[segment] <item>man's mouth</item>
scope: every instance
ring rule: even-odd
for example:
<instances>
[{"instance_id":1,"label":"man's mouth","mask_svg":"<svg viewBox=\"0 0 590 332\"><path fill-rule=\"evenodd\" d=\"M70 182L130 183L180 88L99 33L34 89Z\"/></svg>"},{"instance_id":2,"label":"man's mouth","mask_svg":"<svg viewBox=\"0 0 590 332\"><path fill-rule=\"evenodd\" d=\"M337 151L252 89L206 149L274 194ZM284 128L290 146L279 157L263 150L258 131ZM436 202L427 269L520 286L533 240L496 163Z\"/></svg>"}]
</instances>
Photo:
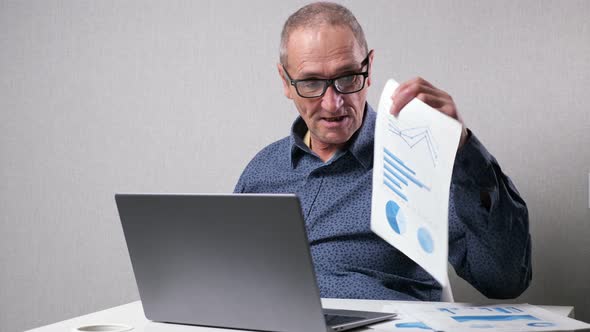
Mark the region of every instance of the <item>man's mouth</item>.
<instances>
[{"instance_id":1,"label":"man's mouth","mask_svg":"<svg viewBox=\"0 0 590 332\"><path fill-rule=\"evenodd\" d=\"M324 120L328 122L337 122L341 121L345 118L347 117L345 116L341 116L337 117L327 117L321 118Z\"/></svg>"}]
</instances>

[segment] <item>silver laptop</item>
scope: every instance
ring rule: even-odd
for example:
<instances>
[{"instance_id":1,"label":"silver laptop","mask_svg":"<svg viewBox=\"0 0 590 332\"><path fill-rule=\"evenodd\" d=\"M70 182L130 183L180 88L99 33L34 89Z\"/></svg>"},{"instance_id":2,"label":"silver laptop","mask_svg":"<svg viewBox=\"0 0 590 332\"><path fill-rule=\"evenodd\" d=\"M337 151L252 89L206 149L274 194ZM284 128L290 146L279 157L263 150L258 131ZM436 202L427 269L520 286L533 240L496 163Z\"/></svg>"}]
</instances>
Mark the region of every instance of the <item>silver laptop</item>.
<instances>
[{"instance_id":1,"label":"silver laptop","mask_svg":"<svg viewBox=\"0 0 590 332\"><path fill-rule=\"evenodd\" d=\"M291 195L264 195L242 194L214 195L184 194L115 194L116 201L136 280L146 317L152 321L264 331L341 331L393 318L396 314L322 309L298 197Z\"/></svg>"}]
</instances>

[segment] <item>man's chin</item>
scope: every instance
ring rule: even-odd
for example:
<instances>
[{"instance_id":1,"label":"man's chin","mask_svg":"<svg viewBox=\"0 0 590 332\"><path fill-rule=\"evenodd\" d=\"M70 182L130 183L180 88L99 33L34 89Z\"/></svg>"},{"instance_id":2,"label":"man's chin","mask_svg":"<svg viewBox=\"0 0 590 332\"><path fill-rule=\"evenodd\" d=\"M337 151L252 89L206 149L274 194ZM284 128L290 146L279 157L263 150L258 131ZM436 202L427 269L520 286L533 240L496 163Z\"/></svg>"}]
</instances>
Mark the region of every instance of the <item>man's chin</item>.
<instances>
[{"instance_id":1,"label":"man's chin","mask_svg":"<svg viewBox=\"0 0 590 332\"><path fill-rule=\"evenodd\" d=\"M352 135L342 134L336 135L332 134L331 136L330 134L320 138L320 142L327 145L342 145L346 144Z\"/></svg>"}]
</instances>

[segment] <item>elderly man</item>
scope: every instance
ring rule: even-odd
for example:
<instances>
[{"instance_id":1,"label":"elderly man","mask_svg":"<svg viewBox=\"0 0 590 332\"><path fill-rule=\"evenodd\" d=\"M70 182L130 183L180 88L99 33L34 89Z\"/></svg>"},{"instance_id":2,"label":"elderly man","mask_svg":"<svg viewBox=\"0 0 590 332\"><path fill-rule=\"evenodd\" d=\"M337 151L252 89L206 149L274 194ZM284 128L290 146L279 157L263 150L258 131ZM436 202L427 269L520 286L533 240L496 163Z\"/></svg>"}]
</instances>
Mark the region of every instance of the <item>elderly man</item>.
<instances>
[{"instance_id":1,"label":"elderly man","mask_svg":"<svg viewBox=\"0 0 590 332\"><path fill-rule=\"evenodd\" d=\"M351 11L339 5L330 3L315 3L303 7L288 18L282 31L278 71L286 97L292 100L300 115L292 125L291 135L271 144L258 153L248 165L236 185L235 193L295 193L300 198L321 297L439 301L441 296L441 287L434 279L413 261L370 231L373 144L376 114L366 100L375 52L368 50L363 31ZM449 260L459 275L488 297L509 298L519 296L528 286L531 279L530 240L526 205L509 178L503 173L497 162L474 135L464 127L454 165L449 204ZM411 99L417 98L449 116L462 121L452 98L420 77L399 85L393 96L392 114L398 114Z\"/></svg>"}]
</instances>

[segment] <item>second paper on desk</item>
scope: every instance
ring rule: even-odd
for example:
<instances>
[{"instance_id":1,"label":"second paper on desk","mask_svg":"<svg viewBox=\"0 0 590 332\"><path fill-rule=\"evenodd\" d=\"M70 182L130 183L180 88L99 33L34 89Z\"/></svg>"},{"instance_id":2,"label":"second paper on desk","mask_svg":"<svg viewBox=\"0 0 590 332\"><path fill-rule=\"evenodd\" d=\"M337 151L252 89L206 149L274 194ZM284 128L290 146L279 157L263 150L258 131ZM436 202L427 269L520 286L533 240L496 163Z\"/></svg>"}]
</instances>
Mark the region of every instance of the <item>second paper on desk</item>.
<instances>
[{"instance_id":1,"label":"second paper on desk","mask_svg":"<svg viewBox=\"0 0 590 332\"><path fill-rule=\"evenodd\" d=\"M448 282L447 266L448 256L448 214L450 181L462 125L457 121L415 98L404 107L397 118L390 114L392 103L391 96L399 84L391 79L386 84L380 99L376 123L375 136L371 220L371 230L417 263L429 273L444 287Z\"/></svg>"}]
</instances>

